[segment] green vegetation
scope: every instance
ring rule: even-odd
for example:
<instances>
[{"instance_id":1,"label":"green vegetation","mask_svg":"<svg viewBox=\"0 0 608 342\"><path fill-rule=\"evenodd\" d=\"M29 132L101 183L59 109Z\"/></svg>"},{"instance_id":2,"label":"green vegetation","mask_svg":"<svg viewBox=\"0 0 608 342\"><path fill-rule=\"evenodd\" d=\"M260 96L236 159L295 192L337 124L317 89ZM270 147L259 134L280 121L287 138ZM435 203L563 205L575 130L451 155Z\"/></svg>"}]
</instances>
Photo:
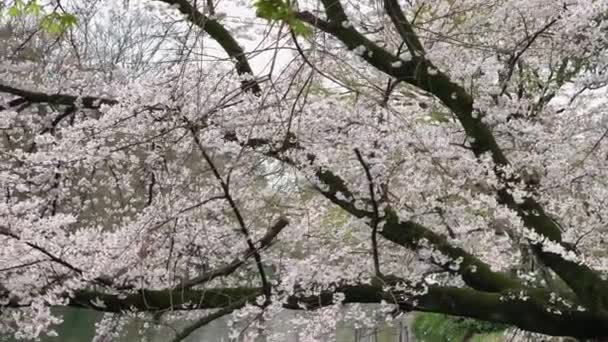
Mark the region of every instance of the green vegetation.
<instances>
[{"instance_id":1,"label":"green vegetation","mask_svg":"<svg viewBox=\"0 0 608 342\"><path fill-rule=\"evenodd\" d=\"M462 342L487 342L500 341L502 336L502 332L508 328L508 326L500 324L460 317L453 317L440 314L430 313L417 313L412 326L413 333L417 341L426 342L443 342L447 341Z\"/></svg>"},{"instance_id":2,"label":"green vegetation","mask_svg":"<svg viewBox=\"0 0 608 342\"><path fill-rule=\"evenodd\" d=\"M67 30L78 23L77 19L72 13L60 12L56 10L50 11L45 11L45 8L36 0L25 1L23 0L16 0L9 6L0 9L0 16L7 15L8 17L15 18L32 17L38 19L41 30L47 33L57 35L64 33Z\"/></svg>"},{"instance_id":3,"label":"green vegetation","mask_svg":"<svg viewBox=\"0 0 608 342\"><path fill-rule=\"evenodd\" d=\"M272 22L281 22L287 24L296 35L304 36L308 36L312 34L312 30L296 17L292 2L289 0L257 0L254 4L256 10L256 14L258 17L266 19Z\"/></svg>"}]
</instances>

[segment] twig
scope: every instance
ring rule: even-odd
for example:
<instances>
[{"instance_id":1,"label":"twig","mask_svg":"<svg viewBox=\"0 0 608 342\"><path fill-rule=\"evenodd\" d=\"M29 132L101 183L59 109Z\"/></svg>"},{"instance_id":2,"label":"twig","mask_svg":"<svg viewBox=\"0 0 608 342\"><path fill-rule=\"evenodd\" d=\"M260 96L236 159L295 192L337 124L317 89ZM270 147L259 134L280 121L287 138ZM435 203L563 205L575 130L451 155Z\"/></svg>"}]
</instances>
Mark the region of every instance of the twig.
<instances>
[{"instance_id":1,"label":"twig","mask_svg":"<svg viewBox=\"0 0 608 342\"><path fill-rule=\"evenodd\" d=\"M408 49L413 57L419 57L425 54L424 49L418 37L414 31L410 23L405 16L397 0L384 0L384 7L386 12L389 16L395 27L408 48Z\"/></svg>"},{"instance_id":2,"label":"twig","mask_svg":"<svg viewBox=\"0 0 608 342\"><path fill-rule=\"evenodd\" d=\"M208 164L215 178L217 179L224 194L224 197L230 206L235 215L240 228L241 233L245 236L246 242L249 248L252 252L259 272L262 284L263 290L266 300L265 304L269 304L271 295L271 286L267 279L262 262L261 257L252 240L248 229L238 207L235 202L230 193L229 187L228 183L224 181L213 161L202 145L197 135L197 129L192 125L188 119L184 117L184 119L188 125L193 138L203 157Z\"/></svg>"},{"instance_id":3,"label":"twig","mask_svg":"<svg viewBox=\"0 0 608 342\"><path fill-rule=\"evenodd\" d=\"M362 166L365 172L368 182L369 190L372 204L373 208L374 216L372 220L372 233L371 237L374 268L376 276L381 277L381 275L379 263L379 259L377 243L377 231L379 220L380 220L378 204L375 198L374 189L374 185L372 176L368 166L365 162L359 150L356 147L354 150L358 160Z\"/></svg>"},{"instance_id":4,"label":"twig","mask_svg":"<svg viewBox=\"0 0 608 342\"><path fill-rule=\"evenodd\" d=\"M22 242L28 246L40 252L50 258L50 260L63 266L73 271L79 275L83 275L84 271L72 265L68 262L56 256L44 248L30 242L26 242L22 241L20 237L12 232L6 227L0 226L0 234L14 239ZM102 278L96 278L95 281L107 286L113 285L110 280Z\"/></svg>"},{"instance_id":5,"label":"twig","mask_svg":"<svg viewBox=\"0 0 608 342\"><path fill-rule=\"evenodd\" d=\"M254 255L254 252L259 251L271 245L275 238L282 230L282 229L288 225L288 221L281 217L267 232L258 243L259 243L260 247L254 250L247 250L242 257L237 257L231 262L226 265L189 280L178 286L176 290L186 289L212 280L218 277L232 274L237 269L245 263L248 258Z\"/></svg>"},{"instance_id":6,"label":"twig","mask_svg":"<svg viewBox=\"0 0 608 342\"><path fill-rule=\"evenodd\" d=\"M183 340L190 335L195 331L200 328L215 320L224 316L242 307L246 304L246 300L241 300L204 317L200 319L186 328L173 339L172 342L179 342Z\"/></svg>"},{"instance_id":7,"label":"twig","mask_svg":"<svg viewBox=\"0 0 608 342\"><path fill-rule=\"evenodd\" d=\"M538 37L556 23L558 20L556 17L532 35L531 37L527 37L527 41L524 47L516 54L511 57L508 62L508 71L504 81L503 82L501 91L500 95L503 95L506 91L509 82L513 74L516 65L518 61L521 57L531 46Z\"/></svg>"},{"instance_id":8,"label":"twig","mask_svg":"<svg viewBox=\"0 0 608 342\"><path fill-rule=\"evenodd\" d=\"M210 35L235 62L235 69L239 75L249 75L253 78L253 72L243 49L227 29L217 20L209 18L201 12L187 0L157 0L175 7L192 23ZM261 95L261 90L260 85L254 78L241 81L241 89L244 91L250 91L256 95Z\"/></svg>"}]
</instances>

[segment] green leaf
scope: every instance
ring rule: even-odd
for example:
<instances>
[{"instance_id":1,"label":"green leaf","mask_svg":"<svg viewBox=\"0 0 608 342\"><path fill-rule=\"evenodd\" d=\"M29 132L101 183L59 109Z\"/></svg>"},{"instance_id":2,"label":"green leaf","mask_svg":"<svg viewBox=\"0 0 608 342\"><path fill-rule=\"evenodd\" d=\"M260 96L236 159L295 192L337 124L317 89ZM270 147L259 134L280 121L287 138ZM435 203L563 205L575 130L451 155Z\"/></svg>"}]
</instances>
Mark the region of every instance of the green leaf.
<instances>
[{"instance_id":1,"label":"green leaf","mask_svg":"<svg viewBox=\"0 0 608 342\"><path fill-rule=\"evenodd\" d=\"M17 6L13 6L9 8L7 12L9 16L14 18L19 16L21 15L21 11Z\"/></svg>"},{"instance_id":2,"label":"green leaf","mask_svg":"<svg viewBox=\"0 0 608 342\"><path fill-rule=\"evenodd\" d=\"M281 0L259 0L254 3L256 10L256 15L261 18L268 19L266 20L272 21L284 19L286 13L286 9L288 9L287 3Z\"/></svg>"},{"instance_id":3,"label":"green leaf","mask_svg":"<svg viewBox=\"0 0 608 342\"><path fill-rule=\"evenodd\" d=\"M68 13L59 13L54 11L46 15L43 7L38 0L31 0L26 3L24 0L16 0L13 5L7 8L5 13L14 18L29 15L37 17L43 16L40 20L40 26L43 31L53 34L60 34L64 32L69 28L77 24L78 20L75 15Z\"/></svg>"},{"instance_id":4,"label":"green leaf","mask_svg":"<svg viewBox=\"0 0 608 342\"><path fill-rule=\"evenodd\" d=\"M40 25L43 31L47 32L48 33L55 34L60 33L61 28L57 19L57 15L56 13L52 13L47 15L41 20Z\"/></svg>"},{"instance_id":5,"label":"green leaf","mask_svg":"<svg viewBox=\"0 0 608 342\"><path fill-rule=\"evenodd\" d=\"M43 30L48 33L53 34L60 34L64 32L71 27L77 24L78 22L77 18L73 14L65 13L58 13L54 12L47 15L42 19L40 24Z\"/></svg>"},{"instance_id":6,"label":"green leaf","mask_svg":"<svg viewBox=\"0 0 608 342\"><path fill-rule=\"evenodd\" d=\"M74 26L78 23L78 19L72 14L66 13L61 16L60 21L61 25L65 28L68 28Z\"/></svg>"},{"instance_id":7,"label":"green leaf","mask_svg":"<svg viewBox=\"0 0 608 342\"><path fill-rule=\"evenodd\" d=\"M35 16L39 16L42 12L42 6L36 1L30 1L25 8L24 12L26 13L24 14L30 14Z\"/></svg>"},{"instance_id":8,"label":"green leaf","mask_svg":"<svg viewBox=\"0 0 608 342\"><path fill-rule=\"evenodd\" d=\"M414 321L412 326L414 334L417 340L421 340L429 342L462 341L468 336L475 334L484 334L501 332L509 328L507 325L483 321L467 318L454 317L441 314L431 313L416 313L414 317Z\"/></svg>"},{"instance_id":9,"label":"green leaf","mask_svg":"<svg viewBox=\"0 0 608 342\"><path fill-rule=\"evenodd\" d=\"M16 17L20 16L24 13L25 5L22 0L16 0L14 4L10 7L9 7L7 12L10 17Z\"/></svg>"},{"instance_id":10,"label":"green leaf","mask_svg":"<svg viewBox=\"0 0 608 342\"><path fill-rule=\"evenodd\" d=\"M313 33L312 29L300 20L296 18L293 18L288 24L297 36L310 37Z\"/></svg>"},{"instance_id":11,"label":"green leaf","mask_svg":"<svg viewBox=\"0 0 608 342\"><path fill-rule=\"evenodd\" d=\"M291 1L287 0L258 0L254 2L254 6L256 9L256 16L272 22L281 22L287 24L293 31L296 35L305 36L309 36L312 34L312 30L295 16Z\"/></svg>"}]
</instances>

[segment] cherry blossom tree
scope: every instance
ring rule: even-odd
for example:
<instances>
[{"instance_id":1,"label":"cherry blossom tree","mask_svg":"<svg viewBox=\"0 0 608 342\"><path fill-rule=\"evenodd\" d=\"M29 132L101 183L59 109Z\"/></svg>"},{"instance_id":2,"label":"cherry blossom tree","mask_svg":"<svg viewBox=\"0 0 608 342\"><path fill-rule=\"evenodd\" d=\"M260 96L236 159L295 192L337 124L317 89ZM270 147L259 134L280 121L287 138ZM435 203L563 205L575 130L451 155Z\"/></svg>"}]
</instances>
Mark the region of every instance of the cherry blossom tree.
<instances>
[{"instance_id":1,"label":"cherry blossom tree","mask_svg":"<svg viewBox=\"0 0 608 342\"><path fill-rule=\"evenodd\" d=\"M519 0L302 1L276 0L206 2L185 0L124 1L117 12L118 1L97 1L98 11L85 10L80 1L53 1L26 12L33 2L16 1L1 10L19 7L32 27L50 27L46 18L81 18L72 25L9 38L1 61L0 240L0 332L27 339L50 333L60 320L50 311L53 306L81 307L109 314L96 329L99 339L116 336L117 320L143 316L158 326L191 317L195 323L174 333L176 342L217 318L227 316L235 323L235 336L251 340L286 309L303 312L291 324L298 326L302 340L311 341L332 330L341 319L371 325L358 304L374 303L387 320L409 311L434 312L495 322L546 335L591 338L608 338L608 255L606 251L607 137L605 89L608 3L602 0L571 1ZM124 16L107 13L130 13L128 20L148 25L153 32L111 29ZM36 43L52 43L35 59L15 58L15 52ZM102 35L117 49L89 51ZM254 59L266 59L268 64L256 68Z\"/></svg>"}]
</instances>

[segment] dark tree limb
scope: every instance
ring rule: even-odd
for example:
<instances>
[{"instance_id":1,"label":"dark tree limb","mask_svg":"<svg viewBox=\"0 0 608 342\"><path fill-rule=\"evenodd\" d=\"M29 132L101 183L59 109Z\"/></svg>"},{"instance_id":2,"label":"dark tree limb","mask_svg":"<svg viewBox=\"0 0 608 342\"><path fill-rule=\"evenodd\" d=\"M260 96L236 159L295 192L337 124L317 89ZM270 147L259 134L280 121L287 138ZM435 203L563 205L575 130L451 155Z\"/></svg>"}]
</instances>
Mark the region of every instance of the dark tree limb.
<instances>
[{"instance_id":1,"label":"dark tree limb","mask_svg":"<svg viewBox=\"0 0 608 342\"><path fill-rule=\"evenodd\" d=\"M492 271L490 266L473 255L462 249L451 245L446 238L434 232L430 229L412 221L401 221L397 215L389 208L383 218L384 227L377 233L390 241L413 251L419 251L425 248L432 248L449 257L452 261L460 260L459 267L455 268L449 263L440 265L450 272L460 274L467 285L478 290L492 292L496 292L522 287L521 283L512 277L502 273ZM315 173L319 181L325 185L317 189L323 196L353 216L360 218L368 218L372 223L375 217L374 212L358 208L355 204L353 195L342 178L329 170L318 167ZM251 139L241 142L235 134L229 136L230 141L236 142L245 147L254 148L261 148L272 146L272 142L261 139ZM281 147L279 152L272 150L266 150L262 153L268 156L279 160L295 167L301 167L289 159L282 157L281 153L290 147ZM290 142L292 148L300 148L296 142ZM310 155L309 159L314 160L314 155Z\"/></svg>"},{"instance_id":2,"label":"dark tree limb","mask_svg":"<svg viewBox=\"0 0 608 342\"><path fill-rule=\"evenodd\" d=\"M334 294L340 293L344 295L344 303L379 303L383 301L397 305L404 311L417 310L461 316L513 325L525 330L555 336L570 336L580 338L608 338L608 315L578 310L576 301L568 306L550 302L550 293L529 289L492 293L456 287L428 286L417 284L407 284L396 278L387 286L362 284L336 285L321 291L319 295L312 296L296 291L287 297L282 306L287 309L300 310L314 310L321 307L333 304ZM158 312L170 310L190 310L221 309L216 312L203 318L184 332L190 332L205 324L238 308L248 302L253 303L257 296L263 295L262 288L211 288L213 289L176 291L170 290L141 290L136 293L124 295L110 294L93 291L78 291L69 298L68 306L86 308L98 311L119 313L125 311ZM30 305L13 298L5 307L22 307ZM396 284L406 285L405 292L389 289Z\"/></svg>"},{"instance_id":3,"label":"dark tree limb","mask_svg":"<svg viewBox=\"0 0 608 342\"><path fill-rule=\"evenodd\" d=\"M402 221L393 213L389 209L383 229L380 231L380 235L392 242L414 251L419 251L426 248L430 248L440 252L451 260L448 263L439 265L449 272L459 274L467 285L474 289L486 292L499 292L508 290L521 288L522 284L516 279L504 273L492 271L490 266L473 255L458 247L452 246L445 237L435 233L430 229L412 221Z\"/></svg>"},{"instance_id":4,"label":"dark tree limb","mask_svg":"<svg viewBox=\"0 0 608 342\"><path fill-rule=\"evenodd\" d=\"M235 66L236 70L239 75L251 75L253 78L253 72L250 66L244 51L228 30L220 23L216 20L208 17L201 12L187 0L157 0L176 7L191 22L203 30L216 41L218 42L223 49L235 62ZM251 91L255 94L260 94L261 89L257 81L252 79L242 81L241 86L244 91Z\"/></svg>"},{"instance_id":5,"label":"dark tree limb","mask_svg":"<svg viewBox=\"0 0 608 342\"><path fill-rule=\"evenodd\" d=\"M372 231L371 237L374 268L376 276L380 277L381 275L379 258L377 238L377 234L378 226L380 219L379 208L378 203L375 197L374 181L368 166L365 162L359 150L356 149L354 150L358 160L362 166L365 172L368 183L369 190L373 211L374 216L371 223Z\"/></svg>"},{"instance_id":6,"label":"dark tree limb","mask_svg":"<svg viewBox=\"0 0 608 342\"><path fill-rule=\"evenodd\" d=\"M65 260L57 256L53 253L49 251L45 248L38 245L34 243L22 240L18 235L11 232L9 228L0 225L0 235L5 236L20 242L37 251L43 254L48 257L51 261L64 267L79 275L83 275L84 271ZM99 277L93 280L98 283L107 286L112 286L112 281L108 279Z\"/></svg>"},{"instance_id":7,"label":"dark tree limb","mask_svg":"<svg viewBox=\"0 0 608 342\"><path fill-rule=\"evenodd\" d=\"M40 92L35 92L0 84L0 92L15 95L22 101L12 101L9 103L9 107L13 107L21 103L29 102L34 103L44 103L56 105L73 106L78 103L81 108L92 109L98 109L103 105L114 105L118 104L118 100L90 96L78 97L73 95L61 94L48 94ZM3 107L0 107L0 110L7 109Z\"/></svg>"},{"instance_id":8,"label":"dark tree limb","mask_svg":"<svg viewBox=\"0 0 608 342\"><path fill-rule=\"evenodd\" d=\"M171 342L179 342L183 340L189 336L197 330L206 325L217 319L229 314L238 309L242 308L247 302L247 300L242 300L234 303L218 310L210 314L203 317L187 327L177 334L175 338Z\"/></svg>"},{"instance_id":9,"label":"dark tree limb","mask_svg":"<svg viewBox=\"0 0 608 342\"><path fill-rule=\"evenodd\" d=\"M237 257L233 261L226 265L184 282L176 287L175 290L178 291L182 289L187 289L210 281L216 278L230 275L240 267L248 261L246 260L254 255L254 251L248 249L241 257ZM259 247L254 250L259 252L259 251L271 245L278 234L288 225L288 221L284 218L280 218L266 233L258 242Z\"/></svg>"},{"instance_id":10,"label":"dark tree limb","mask_svg":"<svg viewBox=\"0 0 608 342\"><path fill-rule=\"evenodd\" d=\"M543 295L538 295L528 292L489 293L460 288L438 287L429 287L426 295L417 297L417 304L411 308L419 311L438 312L443 314L461 316L512 325L524 330L555 336L568 336L580 338L593 338L608 337L608 329L605 325L608 318L605 314L597 314L587 311L580 311L576 309L576 304L571 308L564 308L559 305L554 305Z\"/></svg>"},{"instance_id":11,"label":"dark tree limb","mask_svg":"<svg viewBox=\"0 0 608 342\"><path fill-rule=\"evenodd\" d=\"M522 56L532 45L540 35L545 32L559 20L557 19L553 19L532 35L524 40L525 44L521 50L516 53L514 51L507 63L507 72L504 79L501 87L501 91L500 95L503 95L506 91L510 80L512 76L516 66L518 62Z\"/></svg>"},{"instance_id":12,"label":"dark tree limb","mask_svg":"<svg viewBox=\"0 0 608 342\"><path fill-rule=\"evenodd\" d=\"M212 159L202 145L198 137L198 130L184 117L194 141L201 154L211 169L214 176L218 182L224 194L224 198L228 203L236 218L241 232L245 238L249 252L251 252L255 261L260 277L266 300L265 304L269 304L270 302L272 288L267 278L262 262L261 255L253 242L248 228L238 207L230 192L228 180L224 180Z\"/></svg>"},{"instance_id":13,"label":"dark tree limb","mask_svg":"<svg viewBox=\"0 0 608 342\"><path fill-rule=\"evenodd\" d=\"M71 105L66 108L63 112L55 117L51 123L50 126L44 128L40 133L40 134L44 134L45 133L50 132L54 133L54 131L58 124L64 119L70 116L74 116L76 112L76 108L77 109L75 105Z\"/></svg>"},{"instance_id":14,"label":"dark tree limb","mask_svg":"<svg viewBox=\"0 0 608 342\"><path fill-rule=\"evenodd\" d=\"M424 48L417 35L413 30L412 26L405 16L397 0L384 0L384 7L386 12L389 16L394 26L406 45L411 55L421 57L425 54Z\"/></svg>"},{"instance_id":15,"label":"dark tree limb","mask_svg":"<svg viewBox=\"0 0 608 342\"><path fill-rule=\"evenodd\" d=\"M428 60L414 56L411 61L402 61L397 57L371 41L351 26L345 28L342 24L347 18L339 0L324 0L328 21L322 20L309 12L299 12L297 15L299 19L310 24L335 37L352 50L362 46L368 51L361 56L368 63L384 73L417 87L434 95L455 114L471 141L471 149L478 158L489 152L496 166L495 171L498 177L505 183L506 187L498 191L497 196L498 202L511 208L521 217L526 226L548 240L533 243L535 252L539 255L540 260L558 274L585 304L589 308L595 311L608 311L608 281L602 279L598 272L583 264L567 260L557 254L543 250L543 244L556 243L568 251L569 246L562 242L559 226L544 211L541 205L531 197L526 198L523 203L517 203L508 190L521 180L516 177L505 177L500 167L509 165L509 161L497 142L489 126L483 122L480 113L474 112L472 96L462 87L454 82L444 73L439 70Z\"/></svg>"}]
</instances>

